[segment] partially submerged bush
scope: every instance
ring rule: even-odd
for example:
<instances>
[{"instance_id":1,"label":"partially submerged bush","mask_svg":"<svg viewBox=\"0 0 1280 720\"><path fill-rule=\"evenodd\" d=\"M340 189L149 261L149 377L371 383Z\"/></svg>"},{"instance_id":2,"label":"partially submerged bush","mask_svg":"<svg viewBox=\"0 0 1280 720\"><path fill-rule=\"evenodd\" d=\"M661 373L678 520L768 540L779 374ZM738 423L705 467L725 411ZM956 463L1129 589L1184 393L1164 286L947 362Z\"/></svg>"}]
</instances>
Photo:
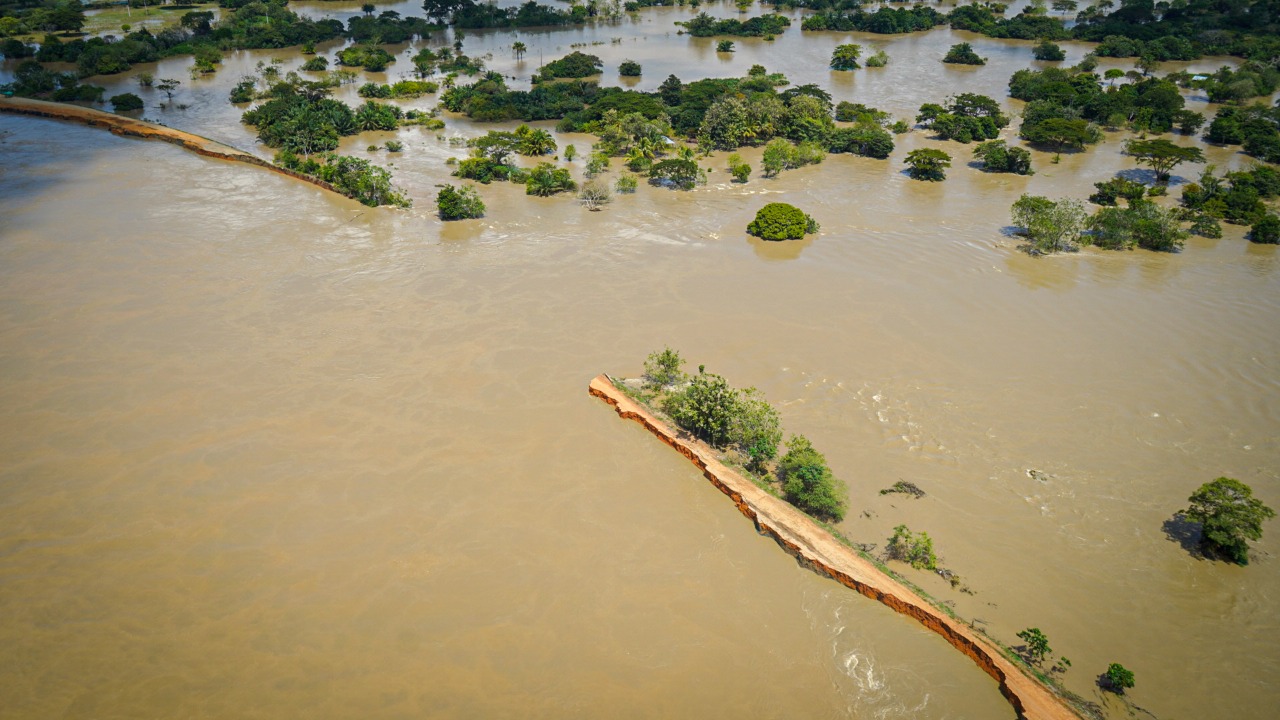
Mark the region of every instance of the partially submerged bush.
<instances>
[{"instance_id":1,"label":"partially submerged bush","mask_svg":"<svg viewBox=\"0 0 1280 720\"><path fill-rule=\"evenodd\" d=\"M748 233L766 240L802 239L806 234L819 232L820 226L815 220L794 206L786 203L769 203L758 211L755 218L747 227Z\"/></svg>"}]
</instances>

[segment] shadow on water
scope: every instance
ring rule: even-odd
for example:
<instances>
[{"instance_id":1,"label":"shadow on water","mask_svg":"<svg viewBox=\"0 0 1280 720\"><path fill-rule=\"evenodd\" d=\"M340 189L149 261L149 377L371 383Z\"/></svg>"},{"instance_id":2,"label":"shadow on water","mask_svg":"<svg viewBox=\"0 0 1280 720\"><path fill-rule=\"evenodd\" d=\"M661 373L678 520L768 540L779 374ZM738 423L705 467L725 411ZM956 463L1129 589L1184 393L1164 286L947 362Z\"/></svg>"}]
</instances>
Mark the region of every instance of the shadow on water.
<instances>
[{"instance_id":1,"label":"shadow on water","mask_svg":"<svg viewBox=\"0 0 1280 720\"><path fill-rule=\"evenodd\" d=\"M1139 168L1132 168L1118 171L1115 177L1119 177L1153 187L1159 185L1157 175L1154 170ZM1188 184L1191 180L1179 175L1170 175L1165 185L1171 187Z\"/></svg>"},{"instance_id":2,"label":"shadow on water","mask_svg":"<svg viewBox=\"0 0 1280 720\"><path fill-rule=\"evenodd\" d=\"M1201 546L1202 532L1201 525L1179 511L1162 523L1162 530L1169 541L1179 544L1188 554L1199 560L1209 559L1205 554Z\"/></svg>"},{"instance_id":3,"label":"shadow on water","mask_svg":"<svg viewBox=\"0 0 1280 720\"><path fill-rule=\"evenodd\" d=\"M798 259L801 253L813 243L813 236L807 236L801 240L769 241L753 236L748 236L748 241L757 256L765 261L786 261Z\"/></svg>"}]
</instances>

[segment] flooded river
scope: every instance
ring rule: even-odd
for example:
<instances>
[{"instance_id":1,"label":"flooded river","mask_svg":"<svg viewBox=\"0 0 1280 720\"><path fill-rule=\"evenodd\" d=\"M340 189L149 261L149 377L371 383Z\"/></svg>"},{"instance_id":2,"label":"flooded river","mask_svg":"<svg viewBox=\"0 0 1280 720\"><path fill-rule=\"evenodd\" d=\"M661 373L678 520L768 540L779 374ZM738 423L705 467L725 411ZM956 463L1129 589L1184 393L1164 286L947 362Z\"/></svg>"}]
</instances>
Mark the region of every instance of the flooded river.
<instances>
[{"instance_id":1,"label":"flooded river","mask_svg":"<svg viewBox=\"0 0 1280 720\"><path fill-rule=\"evenodd\" d=\"M450 181L443 159L464 152L418 127L345 139L346 153L395 137L406 142L393 170L417 205L407 212L367 208L281 176L57 122L0 115L0 718L705 717L1012 718L993 681L940 638L893 612L796 566L680 457L585 393L597 372L636 373L645 354L666 344L779 404L787 429L809 435L852 489L846 535L881 546L897 523L925 531L974 596L912 570L907 575L1005 643L1034 625L1073 663L1064 684L1119 718L1130 712L1093 683L1111 661L1136 671L1132 702L1159 717L1269 718L1280 703L1280 577L1274 521L1246 569L1194 559L1162 526L1199 484L1224 474L1248 482L1269 506L1280 508L1280 256L1227 225L1222 240L1192 239L1180 255L1093 252L1035 260L1004 234L1008 206L1021 192L1077 197L1133 162L1119 153L1121 136L1055 165L1036 152L1034 178L984 174L966 166L969 148L911 132L888 161L832 156L822 164L732 186L718 154L707 186L687 194L643 187L593 214L566 197L538 199L509 184L483 187L487 218L443 225L433 217L435 184ZM773 43L744 39L728 58L670 25L692 11L657 8L617 25L531 33L467 33L465 50L522 79L576 42L604 58L610 85L622 58L642 62L646 90L673 72L684 79L743 74L753 62L901 116L966 89L1004 98L1008 74L1030 64L1030 46L945 30L903 37L800 33L798 21ZM188 81L183 58L150 70L185 80L170 110L149 94L146 117L266 155L225 95L259 60L303 61L295 51L233 53L213 78ZM822 223L822 234L799 243L765 244L742 232L761 203L794 202ZM908 149L941 146L957 158L946 183L914 183L899 172ZM824 68L833 45L851 40L890 53L889 68L833 74ZM984 68L946 68L937 58L962 39L991 60ZM446 136L474 137L491 128L446 116ZM877 494L899 478L917 483L927 498ZM355 3L313 3L306 13L358 13ZM112 94L132 83L124 76L94 79ZM1243 166L1245 158L1210 148L1219 166ZM517 37L530 47L521 65L508 50ZM404 58L378 79L408 72ZM590 137L558 136L585 150Z\"/></svg>"}]
</instances>

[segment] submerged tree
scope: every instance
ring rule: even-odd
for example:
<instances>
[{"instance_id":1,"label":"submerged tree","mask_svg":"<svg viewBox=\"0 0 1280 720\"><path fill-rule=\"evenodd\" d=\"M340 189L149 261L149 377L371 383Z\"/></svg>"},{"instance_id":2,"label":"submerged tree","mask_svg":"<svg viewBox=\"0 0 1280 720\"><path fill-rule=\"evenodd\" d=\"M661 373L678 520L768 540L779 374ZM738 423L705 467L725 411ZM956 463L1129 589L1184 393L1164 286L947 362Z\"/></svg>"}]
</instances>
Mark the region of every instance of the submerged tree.
<instances>
[{"instance_id":1,"label":"submerged tree","mask_svg":"<svg viewBox=\"0 0 1280 720\"><path fill-rule=\"evenodd\" d=\"M1167 182L1174 167L1185 162L1205 162L1204 153L1198 147L1183 147L1164 139L1151 139L1149 140L1129 140L1125 146L1126 153L1134 157L1139 164L1151 167L1156 172L1157 182Z\"/></svg>"},{"instance_id":2,"label":"submerged tree","mask_svg":"<svg viewBox=\"0 0 1280 720\"><path fill-rule=\"evenodd\" d=\"M913 179L931 181L941 181L945 179L945 170L951 166L951 156L943 151L930 148L909 151L905 161L908 166L908 173Z\"/></svg>"},{"instance_id":3,"label":"submerged tree","mask_svg":"<svg viewBox=\"0 0 1280 720\"><path fill-rule=\"evenodd\" d=\"M1253 491L1249 486L1236 479L1221 477L1203 485L1189 497L1190 506L1183 512L1186 517L1202 524L1202 544L1211 551L1224 555L1240 565L1248 565L1248 541L1261 539L1263 521L1275 517L1275 512L1261 501L1253 497Z\"/></svg>"}]
</instances>

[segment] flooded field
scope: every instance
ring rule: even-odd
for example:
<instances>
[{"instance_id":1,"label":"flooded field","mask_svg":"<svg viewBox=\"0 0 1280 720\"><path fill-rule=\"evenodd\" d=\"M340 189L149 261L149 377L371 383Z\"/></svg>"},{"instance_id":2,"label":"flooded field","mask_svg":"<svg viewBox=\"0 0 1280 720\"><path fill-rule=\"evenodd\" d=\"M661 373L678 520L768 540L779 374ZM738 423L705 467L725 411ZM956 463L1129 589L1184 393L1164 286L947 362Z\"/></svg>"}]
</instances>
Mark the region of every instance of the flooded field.
<instances>
[{"instance_id":1,"label":"flooded field","mask_svg":"<svg viewBox=\"0 0 1280 720\"><path fill-rule=\"evenodd\" d=\"M788 429L809 435L852 489L846 535L881 546L898 523L929 532L943 558L977 594L963 595L923 572L907 575L1005 643L1034 625L1074 664L1064 684L1121 718L1131 711L1093 683L1111 661L1136 671L1131 702L1160 718L1269 718L1280 703L1280 589L1274 521L1247 568L1194 559L1162 526L1200 483L1225 474L1280 508L1280 256L1227 225L1222 240L1191 239L1181 254L1094 252L1032 259L1006 233L1009 206L1021 193L1081 197L1133 161L1119 152L1124 133L1058 164L1033 151L1036 176L987 175L967 166L969 147L909 132L888 161L841 156L770 179L731 185L719 152L708 185L684 194L646 186L592 214L567 197L530 198L510 183L482 187L487 217L445 225L434 218L435 185L449 181L450 137L477 137L493 127L445 114L444 138L415 127L345 138L342 152L367 157L366 146L400 138L403 154L376 153L417 204L409 211L367 208L287 178L55 121L0 116L0 716L4 717L705 717L1012 718L990 677L914 622L796 566L678 456L585 393L597 372L637 373L645 354L666 344L776 402ZM653 89L671 72L685 79L742 75L754 63L910 120L921 104L967 90L1003 99L1011 72L1032 65L1029 44L940 29L907 37L800 32L798 21L774 42L741 38L732 56L674 31L690 9L652 8L614 25L532 32L466 32L465 51L519 81L579 43L605 60L605 85L625 58L644 65L636 88ZM190 81L187 57L135 69L184 80L167 110L151 90L145 117L267 156L226 93L261 60L296 69L304 56L283 50L230 53L215 76ZM822 223L822 234L797 243L761 243L742 230L763 202L793 202ZM945 183L916 183L900 173L907 150L942 147L957 159ZM889 67L836 74L825 68L833 46L850 41L891 54ZM991 59L983 68L950 68L937 60L960 40ZM406 75L419 43L392 47L401 59L373 81ZM313 2L300 12L350 17L359 4ZM926 490L923 500L877 493L902 478ZM111 94L138 88L129 74L93 79ZM1245 167L1247 157L1206 147L1219 167ZM1162 66L1212 70L1231 59ZM515 39L529 45L522 64L509 51ZM557 135L584 151L591 136ZM1071 63L1089 46L1065 43ZM398 103L427 110L435 96ZM380 7L417 15L410 3Z\"/></svg>"}]
</instances>

